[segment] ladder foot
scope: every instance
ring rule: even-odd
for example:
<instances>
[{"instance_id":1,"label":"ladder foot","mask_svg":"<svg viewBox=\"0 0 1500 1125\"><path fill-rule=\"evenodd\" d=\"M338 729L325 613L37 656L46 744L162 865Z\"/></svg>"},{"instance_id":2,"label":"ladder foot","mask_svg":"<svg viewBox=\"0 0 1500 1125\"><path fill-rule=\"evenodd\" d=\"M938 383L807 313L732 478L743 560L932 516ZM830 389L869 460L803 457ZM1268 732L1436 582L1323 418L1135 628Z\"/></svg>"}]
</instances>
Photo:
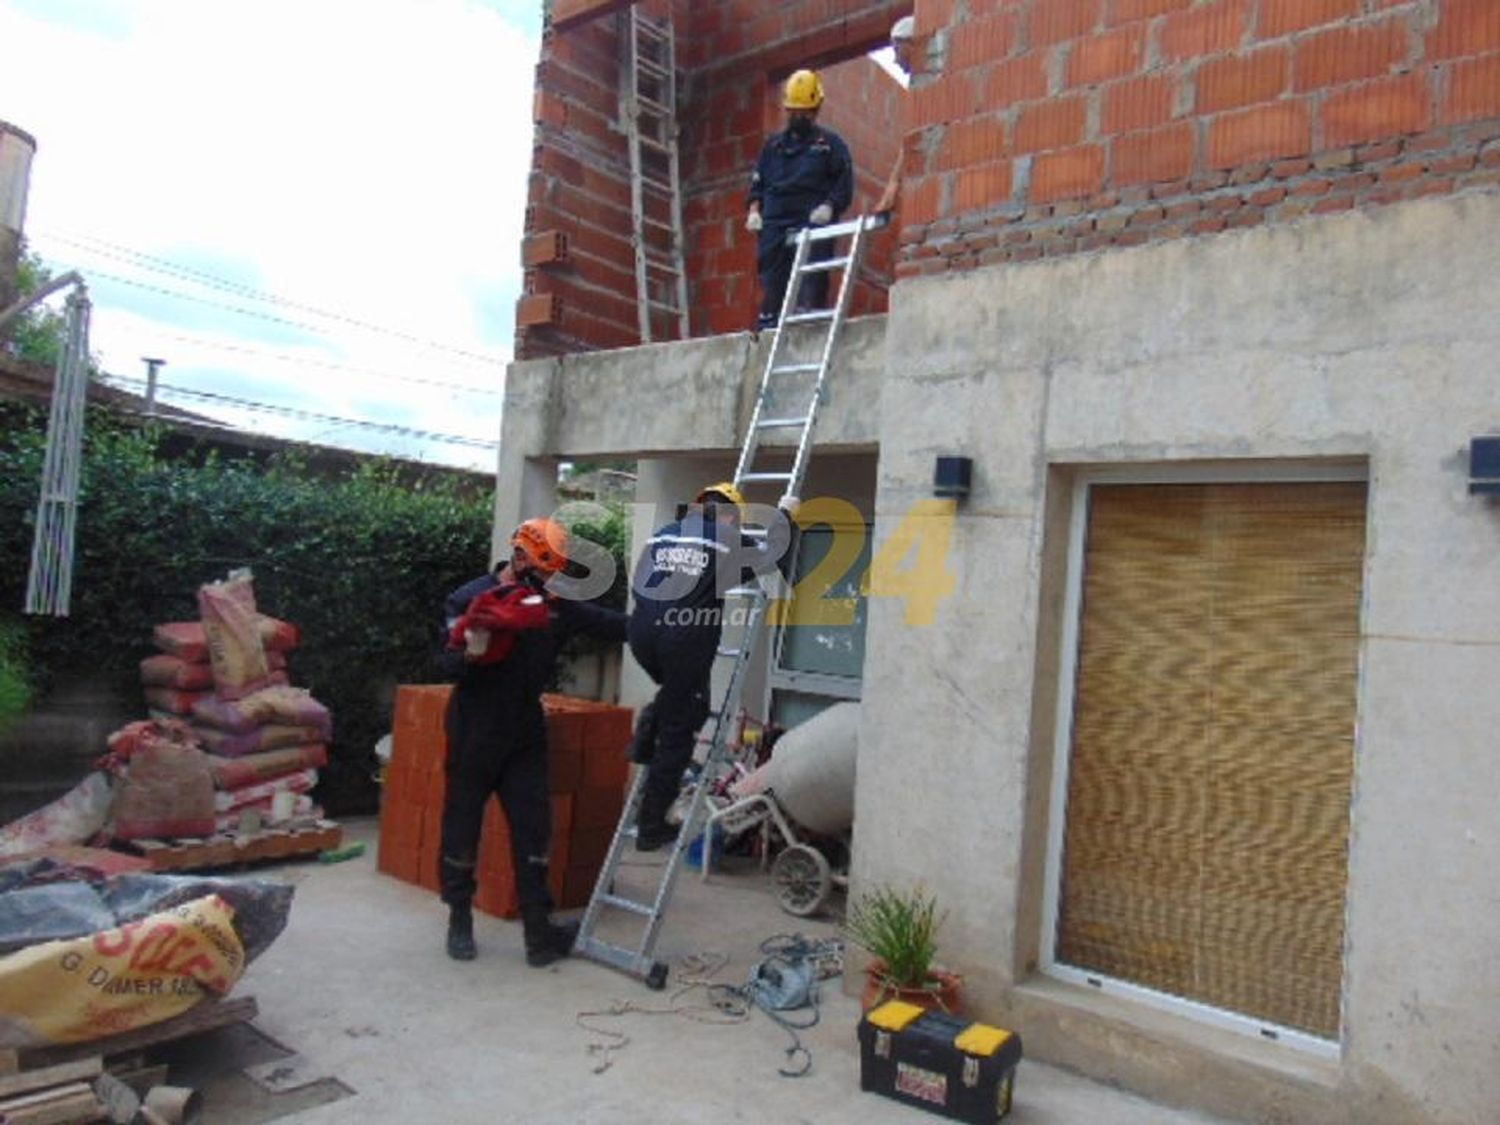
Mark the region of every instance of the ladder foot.
<instances>
[{"instance_id":1,"label":"ladder foot","mask_svg":"<svg viewBox=\"0 0 1500 1125\"><path fill-rule=\"evenodd\" d=\"M645 983L652 991L660 991L664 989L666 984L669 970L667 964L659 962L654 962L647 975Z\"/></svg>"}]
</instances>

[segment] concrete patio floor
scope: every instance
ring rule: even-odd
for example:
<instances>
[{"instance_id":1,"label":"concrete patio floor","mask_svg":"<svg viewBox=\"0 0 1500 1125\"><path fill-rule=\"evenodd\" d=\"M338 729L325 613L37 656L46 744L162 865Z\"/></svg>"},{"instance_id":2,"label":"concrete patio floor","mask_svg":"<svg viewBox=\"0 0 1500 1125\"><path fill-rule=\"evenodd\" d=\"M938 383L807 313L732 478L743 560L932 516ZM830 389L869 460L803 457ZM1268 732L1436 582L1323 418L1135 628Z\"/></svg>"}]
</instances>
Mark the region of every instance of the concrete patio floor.
<instances>
[{"instance_id":1,"label":"concrete patio floor","mask_svg":"<svg viewBox=\"0 0 1500 1125\"><path fill-rule=\"evenodd\" d=\"M262 873L298 885L288 928L235 990L257 998L261 1013L254 1027L296 1054L282 1063L286 1085L336 1078L354 1094L274 1119L311 1125L392 1122L696 1123L701 1122L915 1123L939 1118L859 1090L858 1005L832 980L822 988L821 1021L802 1036L814 1060L809 1076L779 1077L788 1036L758 1011L738 1024L712 1025L669 1008L708 1005L701 987L678 995L677 961L693 953L720 953L730 959L714 980L741 984L767 936L798 931L815 938L835 934L831 921L799 921L780 910L765 879L753 869L704 882L685 870L657 953L674 964L674 980L660 993L594 963L570 960L544 970L529 969L522 959L520 925L477 915L478 961L453 963L441 951L445 914L435 896L376 872L374 821L346 822L348 839L367 842L364 857L337 865L295 864ZM1165 1107L1028 1059L1020 1068L1012 1120L1019 1125L1206 1125L1216 1119ZM579 1012L607 1011L618 1003L637 1010L589 1021L629 1036L605 1070L589 1045L603 1040L578 1025ZM271 1120L264 1111L239 1113L227 1104L210 1117L219 1125Z\"/></svg>"}]
</instances>

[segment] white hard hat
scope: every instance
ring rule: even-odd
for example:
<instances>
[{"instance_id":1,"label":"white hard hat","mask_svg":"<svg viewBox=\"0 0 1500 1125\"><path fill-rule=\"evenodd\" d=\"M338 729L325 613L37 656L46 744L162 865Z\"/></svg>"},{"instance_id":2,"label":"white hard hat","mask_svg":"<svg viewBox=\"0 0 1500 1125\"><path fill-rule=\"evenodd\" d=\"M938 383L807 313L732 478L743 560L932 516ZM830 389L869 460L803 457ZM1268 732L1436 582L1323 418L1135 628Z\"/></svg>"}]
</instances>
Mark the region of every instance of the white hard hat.
<instances>
[{"instance_id":1,"label":"white hard hat","mask_svg":"<svg viewBox=\"0 0 1500 1125\"><path fill-rule=\"evenodd\" d=\"M913 15L907 15L896 21L891 30L889 38L893 41L900 41L911 40L915 34L915 20Z\"/></svg>"}]
</instances>

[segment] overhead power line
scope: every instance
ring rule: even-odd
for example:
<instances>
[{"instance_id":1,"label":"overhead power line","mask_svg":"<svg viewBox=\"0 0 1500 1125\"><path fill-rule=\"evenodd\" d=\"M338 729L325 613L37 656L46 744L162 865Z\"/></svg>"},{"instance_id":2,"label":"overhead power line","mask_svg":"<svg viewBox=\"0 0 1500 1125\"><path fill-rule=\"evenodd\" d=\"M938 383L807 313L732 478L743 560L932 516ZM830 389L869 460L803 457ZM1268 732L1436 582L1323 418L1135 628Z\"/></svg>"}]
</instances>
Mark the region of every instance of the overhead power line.
<instances>
[{"instance_id":1,"label":"overhead power line","mask_svg":"<svg viewBox=\"0 0 1500 1125\"><path fill-rule=\"evenodd\" d=\"M264 359L313 366L394 381L449 390L469 394L499 397L504 393L498 389L381 371L293 354L270 352L256 348L180 334L166 333L162 337L207 348L251 355Z\"/></svg>"},{"instance_id":2,"label":"overhead power line","mask_svg":"<svg viewBox=\"0 0 1500 1125\"><path fill-rule=\"evenodd\" d=\"M117 243L90 235L72 236L58 232L42 230L41 235L84 251L231 294L323 318L487 364L503 364L501 359L405 332L254 288ZM98 271L91 271L101 276L173 296L208 304L316 332L312 326L265 313L220 303Z\"/></svg>"},{"instance_id":3,"label":"overhead power line","mask_svg":"<svg viewBox=\"0 0 1500 1125\"><path fill-rule=\"evenodd\" d=\"M264 413L292 419L355 427L370 431L394 434L417 439L488 450L498 448L498 442L449 433L425 430L393 423L383 423L277 405L229 395L158 383L156 387L157 394L169 394L196 400L218 403L258 413ZM130 376L108 375L110 383L144 388L147 380Z\"/></svg>"}]
</instances>

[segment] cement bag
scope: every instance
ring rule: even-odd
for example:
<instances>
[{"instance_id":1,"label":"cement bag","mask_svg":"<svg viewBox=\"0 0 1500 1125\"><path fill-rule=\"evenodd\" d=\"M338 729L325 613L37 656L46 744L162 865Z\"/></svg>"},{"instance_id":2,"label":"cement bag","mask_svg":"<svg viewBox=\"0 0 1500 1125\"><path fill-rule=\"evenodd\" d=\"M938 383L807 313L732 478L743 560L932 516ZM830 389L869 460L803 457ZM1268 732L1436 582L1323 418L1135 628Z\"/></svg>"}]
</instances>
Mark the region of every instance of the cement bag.
<instances>
[{"instance_id":1,"label":"cement bag","mask_svg":"<svg viewBox=\"0 0 1500 1125\"><path fill-rule=\"evenodd\" d=\"M162 652L173 655L188 663L208 663L210 659L206 635L201 621L160 623L153 629L153 642ZM272 654L283 654L300 644L300 629L295 625L261 614L257 620L259 634L267 654L267 662L273 669L284 662L284 656L279 663Z\"/></svg>"},{"instance_id":2,"label":"cement bag","mask_svg":"<svg viewBox=\"0 0 1500 1125\"><path fill-rule=\"evenodd\" d=\"M209 755L210 768L216 787L222 790L232 790L275 778L303 769L319 769L327 765L328 759L326 744L312 744L283 748L236 758Z\"/></svg>"},{"instance_id":3,"label":"cement bag","mask_svg":"<svg viewBox=\"0 0 1500 1125\"><path fill-rule=\"evenodd\" d=\"M262 726L242 734L234 734L206 726L195 724L193 728L195 735L211 753L225 757L239 757L285 747L319 743L324 740L324 733L316 727L302 727L273 724Z\"/></svg>"},{"instance_id":4,"label":"cement bag","mask_svg":"<svg viewBox=\"0 0 1500 1125\"><path fill-rule=\"evenodd\" d=\"M195 704L212 696L210 691L191 691L155 686L147 686L143 693L148 707L158 712L185 717L191 715Z\"/></svg>"},{"instance_id":5,"label":"cement bag","mask_svg":"<svg viewBox=\"0 0 1500 1125\"><path fill-rule=\"evenodd\" d=\"M140 663L140 679L144 686L176 689L186 691L207 692L214 688L212 666L206 659L201 662L190 662L166 653L161 653L143 659ZM286 659L283 653L267 651L267 662L272 674L286 669Z\"/></svg>"},{"instance_id":6,"label":"cement bag","mask_svg":"<svg viewBox=\"0 0 1500 1125\"><path fill-rule=\"evenodd\" d=\"M198 589L197 599L217 691L226 699L237 699L268 686L270 670L260 634L252 580L249 570L233 572L225 581L206 584Z\"/></svg>"},{"instance_id":7,"label":"cement bag","mask_svg":"<svg viewBox=\"0 0 1500 1125\"><path fill-rule=\"evenodd\" d=\"M55 846L80 844L90 839L103 828L108 819L114 795L108 777L103 771L93 771L64 796L0 829L0 856L18 855Z\"/></svg>"},{"instance_id":8,"label":"cement bag","mask_svg":"<svg viewBox=\"0 0 1500 1125\"><path fill-rule=\"evenodd\" d=\"M304 794L310 792L316 784L318 777L317 770L305 769L267 780L229 790L223 790L215 793L215 809L218 814L237 811L247 806L256 805L263 802L269 807L277 792L286 791L296 794Z\"/></svg>"},{"instance_id":9,"label":"cement bag","mask_svg":"<svg viewBox=\"0 0 1500 1125\"><path fill-rule=\"evenodd\" d=\"M213 688L212 667L207 662L191 663L169 654L163 653L147 657L140 662L140 682L147 687L171 688L188 691L207 691Z\"/></svg>"},{"instance_id":10,"label":"cement bag","mask_svg":"<svg viewBox=\"0 0 1500 1125\"><path fill-rule=\"evenodd\" d=\"M763 768L765 788L773 792L780 807L797 823L816 833L835 834L850 828L853 821L859 715L858 703L838 703L790 730L776 742L772 756Z\"/></svg>"},{"instance_id":11,"label":"cement bag","mask_svg":"<svg viewBox=\"0 0 1500 1125\"><path fill-rule=\"evenodd\" d=\"M43 942L0 959L0 1048L27 1048L85 1042L160 1023L188 1011L207 996L226 995L245 970L245 950L233 927L233 908L220 896L211 894L121 926L70 940Z\"/></svg>"},{"instance_id":12,"label":"cement bag","mask_svg":"<svg viewBox=\"0 0 1500 1125\"><path fill-rule=\"evenodd\" d=\"M201 723L232 733L245 733L265 724L276 724L316 728L322 731L322 741L331 736L331 717L327 709L304 689L276 685L234 701L210 697L197 701L193 708L194 717Z\"/></svg>"},{"instance_id":13,"label":"cement bag","mask_svg":"<svg viewBox=\"0 0 1500 1125\"><path fill-rule=\"evenodd\" d=\"M214 789L206 755L194 746L149 738L144 740L131 757L116 803L114 837L123 840L168 837L200 837L214 833Z\"/></svg>"}]
</instances>

